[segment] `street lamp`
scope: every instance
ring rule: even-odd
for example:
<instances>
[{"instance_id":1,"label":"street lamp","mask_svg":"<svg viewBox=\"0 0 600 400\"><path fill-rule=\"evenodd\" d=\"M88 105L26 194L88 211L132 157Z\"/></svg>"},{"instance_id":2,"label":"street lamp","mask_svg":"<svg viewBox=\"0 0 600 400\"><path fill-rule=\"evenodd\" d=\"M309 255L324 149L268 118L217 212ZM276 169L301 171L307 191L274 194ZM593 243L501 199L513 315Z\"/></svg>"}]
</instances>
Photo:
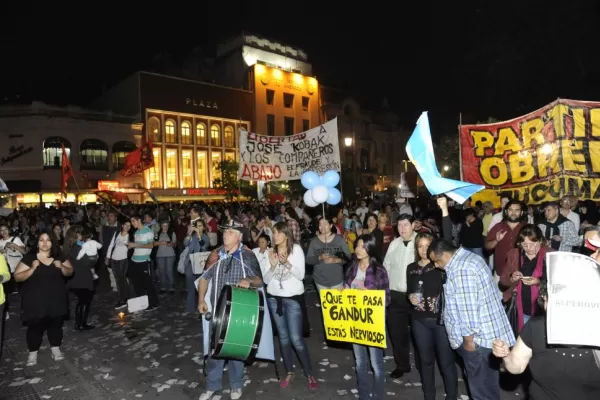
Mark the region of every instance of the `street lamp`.
<instances>
[{"instance_id":1,"label":"street lamp","mask_svg":"<svg viewBox=\"0 0 600 400\"><path fill-rule=\"evenodd\" d=\"M448 165L444 165L443 169L445 172L449 171L450 167Z\"/></svg>"},{"instance_id":2,"label":"street lamp","mask_svg":"<svg viewBox=\"0 0 600 400\"><path fill-rule=\"evenodd\" d=\"M345 146L348 147L352 146L353 141L352 137L346 137L344 140Z\"/></svg>"}]
</instances>

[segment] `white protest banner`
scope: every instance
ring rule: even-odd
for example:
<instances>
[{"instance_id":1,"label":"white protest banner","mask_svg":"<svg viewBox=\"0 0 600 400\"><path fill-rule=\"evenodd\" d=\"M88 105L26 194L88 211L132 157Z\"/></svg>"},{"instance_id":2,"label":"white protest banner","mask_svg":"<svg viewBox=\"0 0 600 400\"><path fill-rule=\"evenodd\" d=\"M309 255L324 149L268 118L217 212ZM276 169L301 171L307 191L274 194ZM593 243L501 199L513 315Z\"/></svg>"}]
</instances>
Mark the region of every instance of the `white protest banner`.
<instances>
[{"instance_id":1,"label":"white protest banner","mask_svg":"<svg viewBox=\"0 0 600 400\"><path fill-rule=\"evenodd\" d=\"M588 346L600 346L600 284L600 269L596 261L589 257L579 254L567 252L549 252L546 256L546 262L548 282L547 331L547 340L549 344Z\"/></svg>"},{"instance_id":2,"label":"white protest banner","mask_svg":"<svg viewBox=\"0 0 600 400\"><path fill-rule=\"evenodd\" d=\"M264 181L269 182L276 181L299 180L305 171L314 171L321 175L329 170L340 171L341 166L338 136L337 118L310 130L291 136L267 136L245 131L240 131L240 160L238 178L244 180Z\"/></svg>"}]
</instances>

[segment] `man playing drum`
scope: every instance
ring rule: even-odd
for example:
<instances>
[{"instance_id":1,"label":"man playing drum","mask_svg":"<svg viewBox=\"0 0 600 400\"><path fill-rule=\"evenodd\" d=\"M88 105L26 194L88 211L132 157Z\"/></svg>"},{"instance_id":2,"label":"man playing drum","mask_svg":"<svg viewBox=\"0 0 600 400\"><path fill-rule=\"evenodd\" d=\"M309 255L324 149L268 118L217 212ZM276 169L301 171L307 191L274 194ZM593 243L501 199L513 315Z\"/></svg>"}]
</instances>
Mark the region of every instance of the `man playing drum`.
<instances>
[{"instance_id":1,"label":"man playing drum","mask_svg":"<svg viewBox=\"0 0 600 400\"><path fill-rule=\"evenodd\" d=\"M210 284L211 292L211 305L216 307L218 297L224 286L229 285L245 288L257 288L263 286L259 263L254 253L250 250L246 249L242 243L242 233L237 226L226 226L223 233L223 246L213 251L207 262L207 268L198 283L199 300L198 309L202 315L209 311L205 298ZM216 392L222 390L222 380L226 360L228 363L229 378L231 389L230 399L240 399L242 395L242 390L244 383L244 365L242 361L218 359L209 356L206 361L206 391L200 396L199 400L210 400ZM208 331L203 334L210 334Z\"/></svg>"}]
</instances>

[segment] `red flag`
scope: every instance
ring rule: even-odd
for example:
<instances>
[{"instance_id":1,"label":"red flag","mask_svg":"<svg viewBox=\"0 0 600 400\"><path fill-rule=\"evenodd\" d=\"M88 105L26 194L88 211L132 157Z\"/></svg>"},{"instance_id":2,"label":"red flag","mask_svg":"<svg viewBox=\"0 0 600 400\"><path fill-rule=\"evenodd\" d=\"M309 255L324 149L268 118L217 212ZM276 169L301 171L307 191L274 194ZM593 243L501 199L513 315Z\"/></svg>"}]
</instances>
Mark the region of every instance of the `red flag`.
<instances>
[{"instance_id":1,"label":"red flag","mask_svg":"<svg viewBox=\"0 0 600 400\"><path fill-rule=\"evenodd\" d=\"M152 143L149 141L129 154L125 159L125 166L121 171L121 175L125 177L130 176L134 174L140 173L147 169L154 167L154 163L153 150Z\"/></svg>"},{"instance_id":2,"label":"red flag","mask_svg":"<svg viewBox=\"0 0 600 400\"><path fill-rule=\"evenodd\" d=\"M73 172L72 167L69 160L64 144L62 146L62 157L61 180L61 190L65 199L67 195L67 184L70 178L74 176Z\"/></svg>"}]
</instances>

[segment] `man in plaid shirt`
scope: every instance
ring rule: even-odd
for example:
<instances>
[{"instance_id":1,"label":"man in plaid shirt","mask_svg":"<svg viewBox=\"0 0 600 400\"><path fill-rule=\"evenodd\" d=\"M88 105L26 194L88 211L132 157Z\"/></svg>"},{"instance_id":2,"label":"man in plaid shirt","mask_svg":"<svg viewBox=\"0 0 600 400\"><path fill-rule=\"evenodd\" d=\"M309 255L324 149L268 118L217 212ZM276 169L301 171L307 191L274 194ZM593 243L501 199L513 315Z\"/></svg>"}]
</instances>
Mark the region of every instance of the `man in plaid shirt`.
<instances>
[{"instance_id":1,"label":"man in plaid shirt","mask_svg":"<svg viewBox=\"0 0 600 400\"><path fill-rule=\"evenodd\" d=\"M213 251L207 262L207 269L199 280L199 302L198 309L201 314L205 314L208 310L205 298L209 285L211 285L212 298L210 303L216 308L218 297L225 285L238 286L242 288L247 288L251 286L257 288L263 286L259 263L254 253L243 246L242 241L243 232L236 226L225 226L223 234L223 246ZM229 378L231 389L230 398L234 400L241 398L244 381L244 363L240 361L208 358L206 362L206 390L198 399L203 400L210 400L216 392L222 389L222 381L225 364L228 360Z\"/></svg>"},{"instance_id":2,"label":"man in plaid shirt","mask_svg":"<svg viewBox=\"0 0 600 400\"><path fill-rule=\"evenodd\" d=\"M499 373L500 360L492 356L492 344L495 339L500 339L511 347L515 345L515 337L501 301L501 296L490 270L482 257L462 248L457 249L453 244L437 238L431 244L428 251L431 261L439 268L445 270L447 278L444 288L445 301L444 308L444 322L451 347L459 353L464 361L471 397L476 400L500 400Z\"/></svg>"}]
</instances>

